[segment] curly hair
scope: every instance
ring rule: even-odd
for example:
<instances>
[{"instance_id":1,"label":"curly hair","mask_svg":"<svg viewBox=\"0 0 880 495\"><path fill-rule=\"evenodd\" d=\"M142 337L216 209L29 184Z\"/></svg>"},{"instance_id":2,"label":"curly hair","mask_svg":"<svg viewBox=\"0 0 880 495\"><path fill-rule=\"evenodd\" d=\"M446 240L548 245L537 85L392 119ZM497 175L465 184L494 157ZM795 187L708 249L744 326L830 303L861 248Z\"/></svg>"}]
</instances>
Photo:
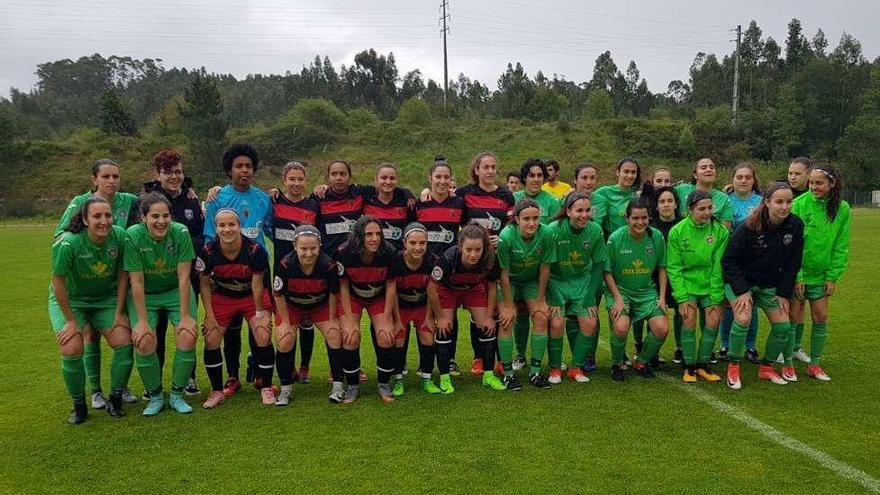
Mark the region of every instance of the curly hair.
<instances>
[{"instance_id":1,"label":"curly hair","mask_svg":"<svg viewBox=\"0 0 880 495\"><path fill-rule=\"evenodd\" d=\"M180 165L182 158L179 152L174 149L164 149L156 154L153 159L153 165L156 171L156 172L169 171L176 166Z\"/></svg>"},{"instance_id":2,"label":"curly hair","mask_svg":"<svg viewBox=\"0 0 880 495\"><path fill-rule=\"evenodd\" d=\"M256 149L249 144L243 143L237 143L229 146L225 151L222 158L223 169L227 176L231 176L232 165L235 158L239 156L246 156L250 159L253 165L253 171L257 172L260 160Z\"/></svg>"}]
</instances>

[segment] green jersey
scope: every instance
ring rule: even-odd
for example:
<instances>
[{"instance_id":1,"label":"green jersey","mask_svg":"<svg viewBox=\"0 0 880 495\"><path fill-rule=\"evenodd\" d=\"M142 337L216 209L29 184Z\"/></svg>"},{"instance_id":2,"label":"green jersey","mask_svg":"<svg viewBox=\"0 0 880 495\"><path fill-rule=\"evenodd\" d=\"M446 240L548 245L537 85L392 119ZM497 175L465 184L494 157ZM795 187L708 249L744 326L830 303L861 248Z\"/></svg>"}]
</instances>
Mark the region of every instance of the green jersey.
<instances>
[{"instance_id":1,"label":"green jersey","mask_svg":"<svg viewBox=\"0 0 880 495\"><path fill-rule=\"evenodd\" d=\"M583 285L587 282L587 294L596 294L602 285L602 272L606 259L606 251L604 237L601 229L597 223L589 221L583 229L575 229L568 218L564 218L551 223L550 228L553 235L553 242L551 248L551 256L548 261L551 265L551 279L555 282L572 282Z\"/></svg>"},{"instance_id":2,"label":"green jersey","mask_svg":"<svg viewBox=\"0 0 880 495\"><path fill-rule=\"evenodd\" d=\"M810 193L799 196L792 204L791 213L797 215L804 222L804 240L803 259L797 280L808 285L822 285L826 281L838 282L848 265L851 214L850 207L846 201L841 201L835 220L830 222L827 215L827 199L817 199Z\"/></svg>"},{"instance_id":3,"label":"green jersey","mask_svg":"<svg viewBox=\"0 0 880 495\"><path fill-rule=\"evenodd\" d=\"M497 247L497 258L500 269L508 270L511 282L521 282L538 281L540 264L548 263L552 252L552 236L548 226L541 224L532 239L525 241L520 233L516 224L509 224L500 232Z\"/></svg>"},{"instance_id":4,"label":"green jersey","mask_svg":"<svg viewBox=\"0 0 880 495\"><path fill-rule=\"evenodd\" d=\"M625 190L621 190L618 184L599 187L592 194L592 199L593 211L592 220L599 224L606 236L609 236L619 228L627 225L626 218L626 209L629 203L634 198L634 193L631 189Z\"/></svg>"},{"instance_id":5,"label":"green jersey","mask_svg":"<svg viewBox=\"0 0 880 495\"><path fill-rule=\"evenodd\" d=\"M728 195L718 189L713 189L711 193L713 206L713 215L718 219L722 221L733 222L734 218L733 206ZM685 218L688 214L687 203L687 198L690 193L696 190L696 185L692 183L681 183L674 187L678 198L679 210L679 215Z\"/></svg>"},{"instance_id":6,"label":"green jersey","mask_svg":"<svg viewBox=\"0 0 880 495\"><path fill-rule=\"evenodd\" d=\"M530 195L524 189L514 193L514 198L515 202L519 202L522 198L527 197L536 201L540 209L540 222L545 225L546 225L553 221L553 218L560 209L560 202L556 197L546 191L542 190L536 195Z\"/></svg>"},{"instance_id":7,"label":"green jersey","mask_svg":"<svg viewBox=\"0 0 880 495\"><path fill-rule=\"evenodd\" d=\"M71 306L86 307L91 303L98 303L116 295L118 284L118 275L122 265L124 249L125 230L114 225L102 246L93 243L85 230L78 233L64 232L53 245L52 254L52 275L64 277L66 290Z\"/></svg>"},{"instance_id":8,"label":"green jersey","mask_svg":"<svg viewBox=\"0 0 880 495\"><path fill-rule=\"evenodd\" d=\"M122 192L117 192L114 197L111 207L111 212L114 224L125 229L131 216L131 212L138 199L138 196L130 193ZM63 232L68 225L71 218L85 201L96 194L92 192L88 192L73 198L65 210L53 234L56 237Z\"/></svg>"},{"instance_id":9,"label":"green jersey","mask_svg":"<svg viewBox=\"0 0 880 495\"><path fill-rule=\"evenodd\" d=\"M604 271L611 273L621 293L628 294L651 292L657 292L657 287L652 276L655 269L666 266L666 242L661 232L650 226L642 239L636 240L630 235L628 227L623 227L610 234L607 244L607 256Z\"/></svg>"},{"instance_id":10,"label":"green jersey","mask_svg":"<svg viewBox=\"0 0 880 495\"><path fill-rule=\"evenodd\" d=\"M688 301L689 296L708 296L713 304L720 304L724 299L724 286L721 262L730 234L720 222L714 221L700 225L696 224L690 216L677 224L669 231L668 247L667 272L672 291L673 298L679 303Z\"/></svg>"},{"instance_id":11,"label":"green jersey","mask_svg":"<svg viewBox=\"0 0 880 495\"><path fill-rule=\"evenodd\" d=\"M179 263L190 261L195 257L191 239L187 228L180 223L172 222L164 239L156 241L151 237L145 224L138 223L130 227L127 232L126 244L124 260L124 269L128 272L144 272L145 294L155 294L167 292L178 288L177 267Z\"/></svg>"}]
</instances>

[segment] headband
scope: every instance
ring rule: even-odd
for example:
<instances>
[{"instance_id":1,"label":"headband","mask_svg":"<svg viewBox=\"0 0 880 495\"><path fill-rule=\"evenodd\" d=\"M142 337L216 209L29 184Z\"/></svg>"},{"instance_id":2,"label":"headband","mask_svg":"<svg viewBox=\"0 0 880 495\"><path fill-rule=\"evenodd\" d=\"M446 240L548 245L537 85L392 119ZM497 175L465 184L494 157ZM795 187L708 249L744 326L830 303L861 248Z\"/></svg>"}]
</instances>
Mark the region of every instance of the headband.
<instances>
[{"instance_id":1,"label":"headband","mask_svg":"<svg viewBox=\"0 0 880 495\"><path fill-rule=\"evenodd\" d=\"M235 216L240 225L241 219L239 214L236 210L232 208L225 207L218 210L214 217L214 221L216 225L217 218L221 215L225 213L229 213Z\"/></svg>"}]
</instances>

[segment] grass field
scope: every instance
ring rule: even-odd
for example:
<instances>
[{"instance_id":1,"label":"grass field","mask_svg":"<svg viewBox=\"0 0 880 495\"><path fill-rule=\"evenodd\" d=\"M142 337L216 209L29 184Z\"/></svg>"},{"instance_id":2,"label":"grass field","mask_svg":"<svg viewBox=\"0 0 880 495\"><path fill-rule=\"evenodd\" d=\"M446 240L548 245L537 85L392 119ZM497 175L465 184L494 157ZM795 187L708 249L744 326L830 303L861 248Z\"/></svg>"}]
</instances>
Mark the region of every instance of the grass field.
<instances>
[{"instance_id":1,"label":"grass field","mask_svg":"<svg viewBox=\"0 0 880 495\"><path fill-rule=\"evenodd\" d=\"M410 373L406 397L386 406L375 395L375 370L368 338L361 355L371 377L358 404L332 407L326 400L326 360L319 342L313 362L313 384L295 387L296 401L287 408L265 408L250 385L218 409L182 416L167 410L153 419L139 416L141 405L127 407L128 416L118 421L97 410L83 426L71 427L64 422L70 407L60 378L58 352L45 315L51 229L17 226L0 228L0 273L4 273L0 309L8 320L0 345L0 493L365 493L564 493L880 493L880 376L874 366L879 356L876 340L880 270L875 251L880 239L880 213L855 211L850 267L832 303L825 367L834 380L825 384L807 378L802 365L797 365L803 381L783 387L757 382L753 365L744 365L744 390L732 392L721 383L683 387L670 363L659 379L648 381L632 376L623 384L612 383L607 373L608 351L605 329L600 347L600 369L589 384L565 383L545 392L527 388L521 393L491 393L470 376L458 378L454 396L429 396L416 389L416 378ZM468 362L470 348L463 334L458 362ZM130 388L142 390L136 371ZM759 339L762 349L767 326L762 323ZM201 366L198 371L203 389L208 383ZM669 358L674 346L667 342L663 352ZM415 350L408 361L415 369ZM204 396L190 400L199 405Z\"/></svg>"}]
</instances>

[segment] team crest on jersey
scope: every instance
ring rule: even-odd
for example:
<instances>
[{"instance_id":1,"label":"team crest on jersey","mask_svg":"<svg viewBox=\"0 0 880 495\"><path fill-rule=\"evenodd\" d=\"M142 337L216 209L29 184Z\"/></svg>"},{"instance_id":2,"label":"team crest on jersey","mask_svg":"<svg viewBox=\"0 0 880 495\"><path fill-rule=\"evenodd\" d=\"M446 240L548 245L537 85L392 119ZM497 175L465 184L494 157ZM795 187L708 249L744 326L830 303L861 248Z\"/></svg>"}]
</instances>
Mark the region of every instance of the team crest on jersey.
<instances>
[{"instance_id":1,"label":"team crest on jersey","mask_svg":"<svg viewBox=\"0 0 880 495\"><path fill-rule=\"evenodd\" d=\"M203 260L199 257L198 258L197 256L195 265L196 267L196 271L200 273L204 271L205 269L205 264Z\"/></svg>"},{"instance_id":2,"label":"team crest on jersey","mask_svg":"<svg viewBox=\"0 0 880 495\"><path fill-rule=\"evenodd\" d=\"M785 234L783 237L783 244L787 246L788 245L793 241L793 235L791 234Z\"/></svg>"},{"instance_id":3,"label":"team crest on jersey","mask_svg":"<svg viewBox=\"0 0 880 495\"><path fill-rule=\"evenodd\" d=\"M591 241L589 240L585 240L582 242L582 246L585 250L589 250L591 245Z\"/></svg>"},{"instance_id":4,"label":"team crest on jersey","mask_svg":"<svg viewBox=\"0 0 880 495\"><path fill-rule=\"evenodd\" d=\"M190 209L185 209L184 211L184 215L187 220L191 220L194 218L194 214L192 210Z\"/></svg>"},{"instance_id":5,"label":"team crest on jersey","mask_svg":"<svg viewBox=\"0 0 880 495\"><path fill-rule=\"evenodd\" d=\"M437 266L435 266L432 271L431 274L432 278L436 281L438 281L442 280L443 276L443 271L441 267Z\"/></svg>"},{"instance_id":6,"label":"team crest on jersey","mask_svg":"<svg viewBox=\"0 0 880 495\"><path fill-rule=\"evenodd\" d=\"M242 215L245 219L249 218L249 210L248 208L244 208L242 212Z\"/></svg>"},{"instance_id":7,"label":"team crest on jersey","mask_svg":"<svg viewBox=\"0 0 880 495\"><path fill-rule=\"evenodd\" d=\"M108 248L107 254L109 258L113 259L117 258L119 253L118 248L117 246L112 246Z\"/></svg>"},{"instance_id":8,"label":"team crest on jersey","mask_svg":"<svg viewBox=\"0 0 880 495\"><path fill-rule=\"evenodd\" d=\"M760 235L756 238L755 242L758 248L765 248L767 247L764 235Z\"/></svg>"},{"instance_id":9,"label":"team crest on jersey","mask_svg":"<svg viewBox=\"0 0 880 495\"><path fill-rule=\"evenodd\" d=\"M175 247L173 243L172 242L168 242L166 245L166 250L169 254L173 254L175 250Z\"/></svg>"},{"instance_id":10,"label":"team crest on jersey","mask_svg":"<svg viewBox=\"0 0 880 495\"><path fill-rule=\"evenodd\" d=\"M706 241L709 245L710 244L714 243L714 239L715 240L713 235L709 234L708 236L707 234Z\"/></svg>"},{"instance_id":11,"label":"team crest on jersey","mask_svg":"<svg viewBox=\"0 0 880 495\"><path fill-rule=\"evenodd\" d=\"M535 254L536 256L540 256L543 252L543 246L538 246L535 250Z\"/></svg>"},{"instance_id":12,"label":"team crest on jersey","mask_svg":"<svg viewBox=\"0 0 880 495\"><path fill-rule=\"evenodd\" d=\"M276 292L280 292L283 288L284 287L284 283L281 277L275 275L273 284L273 288Z\"/></svg>"},{"instance_id":13,"label":"team crest on jersey","mask_svg":"<svg viewBox=\"0 0 880 495\"><path fill-rule=\"evenodd\" d=\"M654 253L654 249L652 245L648 245L645 250L648 255L653 255Z\"/></svg>"}]
</instances>

